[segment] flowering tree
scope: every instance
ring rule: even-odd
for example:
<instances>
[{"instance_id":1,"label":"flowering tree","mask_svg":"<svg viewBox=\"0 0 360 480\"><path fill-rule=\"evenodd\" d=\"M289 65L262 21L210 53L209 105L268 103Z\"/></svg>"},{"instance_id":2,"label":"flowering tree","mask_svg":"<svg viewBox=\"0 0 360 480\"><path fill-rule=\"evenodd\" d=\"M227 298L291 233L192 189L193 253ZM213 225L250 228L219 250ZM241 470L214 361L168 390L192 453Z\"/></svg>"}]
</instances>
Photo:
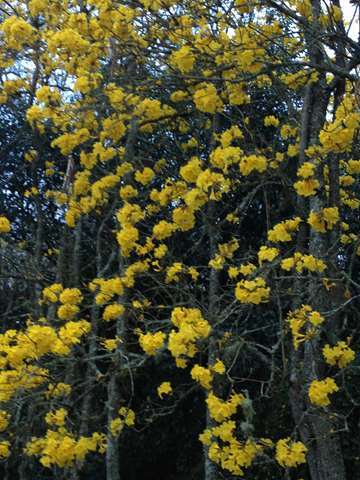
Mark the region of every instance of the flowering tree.
<instances>
[{"instance_id":1,"label":"flowering tree","mask_svg":"<svg viewBox=\"0 0 360 480\"><path fill-rule=\"evenodd\" d=\"M4 329L0 339L1 456L7 476L50 478L79 478L90 465L102 465L107 480L119 480L123 471L122 440L129 430L140 446L141 430L165 415L171 417L187 397L200 390L202 429L194 432L203 446L203 479L210 480L251 476L292 478L295 471L312 480L346 479L346 469L354 469L354 458L348 458L342 442L351 442L359 400L351 385L357 380L356 356L359 249L357 211L360 205L356 177L360 172L357 156L357 135L360 118L357 91L358 44L348 36L339 1L299 0L286 2L141 0L127 3L110 0L22 0L1 5L1 101L7 118L20 116L21 131L27 131L26 140L4 172L21 167L26 188L5 178L4 209L0 217L3 287L10 291L25 275L22 263L29 263L34 273L20 314L28 319L17 318L17 304L4 299ZM280 419L278 429L268 428L272 415ZM29 217L37 224L29 230Z\"/></svg>"}]
</instances>

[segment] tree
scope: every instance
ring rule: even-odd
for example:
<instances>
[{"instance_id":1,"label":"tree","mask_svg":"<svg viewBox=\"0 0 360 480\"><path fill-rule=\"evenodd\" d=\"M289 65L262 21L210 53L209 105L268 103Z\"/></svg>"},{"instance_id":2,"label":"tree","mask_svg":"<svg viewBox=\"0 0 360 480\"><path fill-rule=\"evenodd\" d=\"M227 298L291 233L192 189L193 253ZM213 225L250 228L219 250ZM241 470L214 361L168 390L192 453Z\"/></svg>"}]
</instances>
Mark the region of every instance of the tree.
<instances>
[{"instance_id":1,"label":"tree","mask_svg":"<svg viewBox=\"0 0 360 480\"><path fill-rule=\"evenodd\" d=\"M185 475L210 480L241 477L272 478L346 479L346 470L354 476L358 395L353 386L358 378L356 351L360 339L357 323L359 249L357 211L360 205L356 177L360 173L357 140L360 119L357 90L358 44L348 35L339 2L314 0L247 2L147 0L126 3L112 0L31 0L2 5L1 76L2 122L12 120L12 130L2 133L8 154L4 169L3 213L0 221L5 323L1 341L0 397L3 438L0 449L6 475L26 479L30 476L75 479L98 471L107 480L130 478L124 444L126 439L139 447L145 439L173 435L161 421L189 422L189 454L203 445L202 473L185 467ZM21 293L19 286L31 273L31 287ZM184 406L191 404L195 410L186 417ZM15 316L31 314L26 323Z\"/></svg>"}]
</instances>

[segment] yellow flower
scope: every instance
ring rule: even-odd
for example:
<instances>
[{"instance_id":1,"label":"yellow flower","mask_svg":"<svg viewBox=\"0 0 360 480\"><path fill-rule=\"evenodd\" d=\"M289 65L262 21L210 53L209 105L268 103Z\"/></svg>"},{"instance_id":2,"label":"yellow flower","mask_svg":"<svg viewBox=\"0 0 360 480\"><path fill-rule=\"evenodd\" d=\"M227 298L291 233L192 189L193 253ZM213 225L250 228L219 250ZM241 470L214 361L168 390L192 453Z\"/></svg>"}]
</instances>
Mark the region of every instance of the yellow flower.
<instances>
[{"instance_id":1,"label":"yellow flower","mask_svg":"<svg viewBox=\"0 0 360 480\"><path fill-rule=\"evenodd\" d=\"M243 404L245 397L241 394L232 394L228 400L223 400L219 398L211 391L208 395L206 402L208 406L210 416L217 422L221 422L227 419L236 413L237 407Z\"/></svg>"},{"instance_id":2,"label":"yellow flower","mask_svg":"<svg viewBox=\"0 0 360 480\"><path fill-rule=\"evenodd\" d=\"M104 310L102 317L105 321L108 321L113 320L123 315L125 311L125 309L123 305L119 304L110 304L112 305L107 305Z\"/></svg>"},{"instance_id":3,"label":"yellow flower","mask_svg":"<svg viewBox=\"0 0 360 480\"><path fill-rule=\"evenodd\" d=\"M163 220L156 224L153 228L153 235L156 239L161 240L168 238L176 229L176 226L164 220Z\"/></svg>"},{"instance_id":4,"label":"yellow flower","mask_svg":"<svg viewBox=\"0 0 360 480\"><path fill-rule=\"evenodd\" d=\"M211 366L212 371L218 374L224 374L225 372L225 367L224 363L220 360L218 359L212 367Z\"/></svg>"},{"instance_id":5,"label":"yellow flower","mask_svg":"<svg viewBox=\"0 0 360 480\"><path fill-rule=\"evenodd\" d=\"M164 244L162 244L160 245L154 249L154 257L158 259L160 259L164 257L167 253L168 251L168 247Z\"/></svg>"},{"instance_id":6,"label":"yellow flower","mask_svg":"<svg viewBox=\"0 0 360 480\"><path fill-rule=\"evenodd\" d=\"M273 248L265 246L261 246L260 251L259 249L258 256L260 265L265 261L272 261L279 255L279 251L277 248Z\"/></svg>"},{"instance_id":7,"label":"yellow flower","mask_svg":"<svg viewBox=\"0 0 360 480\"><path fill-rule=\"evenodd\" d=\"M183 73L186 73L192 70L193 66L195 62L195 56L192 52L190 46L184 46L175 52L173 52L170 58L170 63L177 68Z\"/></svg>"},{"instance_id":8,"label":"yellow flower","mask_svg":"<svg viewBox=\"0 0 360 480\"><path fill-rule=\"evenodd\" d=\"M297 173L297 175L305 179L314 176L315 172L315 165L309 162L304 162L298 170Z\"/></svg>"},{"instance_id":9,"label":"yellow flower","mask_svg":"<svg viewBox=\"0 0 360 480\"><path fill-rule=\"evenodd\" d=\"M295 217L295 218L284 221L277 224L272 229L268 231L268 240L272 242L288 242L292 240L292 233L298 230L301 221L300 217Z\"/></svg>"},{"instance_id":10,"label":"yellow flower","mask_svg":"<svg viewBox=\"0 0 360 480\"><path fill-rule=\"evenodd\" d=\"M328 397L330 393L338 392L339 388L333 379L328 377L323 380L319 381L320 380L313 380L309 388L309 392L308 392L311 403L317 406L327 406L331 403Z\"/></svg>"},{"instance_id":11,"label":"yellow flower","mask_svg":"<svg viewBox=\"0 0 360 480\"><path fill-rule=\"evenodd\" d=\"M78 306L70 304L64 304L59 307L57 311L57 314L60 320L73 320L80 310Z\"/></svg>"},{"instance_id":12,"label":"yellow flower","mask_svg":"<svg viewBox=\"0 0 360 480\"><path fill-rule=\"evenodd\" d=\"M155 175L154 171L150 168L149 167L145 167L142 171L136 171L135 174L135 180L145 186L146 185L151 182Z\"/></svg>"},{"instance_id":13,"label":"yellow flower","mask_svg":"<svg viewBox=\"0 0 360 480\"><path fill-rule=\"evenodd\" d=\"M60 294L60 295L59 299L62 304L65 304L76 305L82 302L83 298L83 297L79 289L75 288L65 288Z\"/></svg>"},{"instance_id":14,"label":"yellow flower","mask_svg":"<svg viewBox=\"0 0 360 480\"><path fill-rule=\"evenodd\" d=\"M149 332L145 334L140 333L139 338L139 343L144 352L150 356L154 356L157 352L157 351L163 347L166 337L165 333L160 332L153 333Z\"/></svg>"},{"instance_id":15,"label":"yellow flower","mask_svg":"<svg viewBox=\"0 0 360 480\"><path fill-rule=\"evenodd\" d=\"M10 456L10 443L7 441L0 441L0 459L4 459Z\"/></svg>"},{"instance_id":16,"label":"yellow flower","mask_svg":"<svg viewBox=\"0 0 360 480\"><path fill-rule=\"evenodd\" d=\"M212 376L212 372L208 369L199 365L195 364L191 371L191 377L196 381L203 387L206 389L210 389L211 388Z\"/></svg>"},{"instance_id":17,"label":"yellow flower","mask_svg":"<svg viewBox=\"0 0 360 480\"><path fill-rule=\"evenodd\" d=\"M70 395L71 391L71 387L69 384L61 383L54 384L50 383L48 386L47 392L45 394L46 398L57 397L65 397Z\"/></svg>"},{"instance_id":18,"label":"yellow flower","mask_svg":"<svg viewBox=\"0 0 360 480\"><path fill-rule=\"evenodd\" d=\"M235 293L236 298L242 303L247 304L258 304L263 303L268 301L270 292L270 288L266 286L265 279L258 277L253 280L242 280L237 283Z\"/></svg>"},{"instance_id":19,"label":"yellow flower","mask_svg":"<svg viewBox=\"0 0 360 480\"><path fill-rule=\"evenodd\" d=\"M212 114L221 109L223 105L221 99L218 95L216 89L214 85L209 83L204 83L194 94L193 98L197 109L203 112Z\"/></svg>"},{"instance_id":20,"label":"yellow flower","mask_svg":"<svg viewBox=\"0 0 360 480\"><path fill-rule=\"evenodd\" d=\"M182 263L178 262L176 262L169 266L166 270L166 274L165 283L178 282L180 279L179 274L183 271L183 267Z\"/></svg>"},{"instance_id":21,"label":"yellow flower","mask_svg":"<svg viewBox=\"0 0 360 480\"><path fill-rule=\"evenodd\" d=\"M126 185L126 186L120 188L119 192L119 196L124 200L127 200L137 196L138 194L138 193L137 189L136 189L130 185Z\"/></svg>"},{"instance_id":22,"label":"yellow flower","mask_svg":"<svg viewBox=\"0 0 360 480\"><path fill-rule=\"evenodd\" d=\"M241 157L239 165L240 171L245 177L254 171L263 172L267 169L267 160L265 156L259 155L250 155Z\"/></svg>"},{"instance_id":23,"label":"yellow flower","mask_svg":"<svg viewBox=\"0 0 360 480\"><path fill-rule=\"evenodd\" d=\"M50 412L46 414L45 420L47 424L61 427L65 425L65 420L68 414L67 410L63 408L58 409L53 412Z\"/></svg>"},{"instance_id":24,"label":"yellow flower","mask_svg":"<svg viewBox=\"0 0 360 480\"><path fill-rule=\"evenodd\" d=\"M194 227L195 223L195 217L192 209L191 209L187 207L179 207L174 210L172 214L173 221L176 226L182 231L187 231Z\"/></svg>"},{"instance_id":25,"label":"yellow flower","mask_svg":"<svg viewBox=\"0 0 360 480\"><path fill-rule=\"evenodd\" d=\"M272 126L276 127L279 126L279 121L275 116L271 115L270 116L266 116L264 119L264 125L267 126Z\"/></svg>"},{"instance_id":26,"label":"yellow flower","mask_svg":"<svg viewBox=\"0 0 360 480\"><path fill-rule=\"evenodd\" d=\"M4 432L6 429L9 423L10 416L6 411L2 410L0 410L0 432Z\"/></svg>"},{"instance_id":27,"label":"yellow flower","mask_svg":"<svg viewBox=\"0 0 360 480\"><path fill-rule=\"evenodd\" d=\"M355 359L355 353L344 341L340 341L332 348L329 344L325 345L322 351L325 359L328 364L333 366L338 365L340 369L345 367L351 362Z\"/></svg>"},{"instance_id":28,"label":"yellow flower","mask_svg":"<svg viewBox=\"0 0 360 480\"><path fill-rule=\"evenodd\" d=\"M0 233L6 233L10 232L11 228L11 225L8 219L4 216L0 216Z\"/></svg>"},{"instance_id":29,"label":"yellow flower","mask_svg":"<svg viewBox=\"0 0 360 480\"><path fill-rule=\"evenodd\" d=\"M319 312L315 311L308 305L302 305L302 307L293 311L288 313L287 321L289 324L293 339L294 348L297 349L301 343L312 338L317 334L319 330L318 328L325 320Z\"/></svg>"},{"instance_id":30,"label":"yellow flower","mask_svg":"<svg viewBox=\"0 0 360 480\"><path fill-rule=\"evenodd\" d=\"M296 467L301 464L306 462L305 456L308 449L306 447L302 442L295 442L290 440L290 438L286 438L278 441L276 445L276 459L279 464L283 467Z\"/></svg>"},{"instance_id":31,"label":"yellow flower","mask_svg":"<svg viewBox=\"0 0 360 480\"><path fill-rule=\"evenodd\" d=\"M180 174L181 176L186 182L191 183L195 183L197 179L197 178L202 171L201 167L202 163L200 159L196 157L192 157L189 162L180 168Z\"/></svg>"},{"instance_id":32,"label":"yellow flower","mask_svg":"<svg viewBox=\"0 0 360 480\"><path fill-rule=\"evenodd\" d=\"M135 248L137 240L139 239L139 230L135 227L129 224L125 224L120 231L118 231L116 236L118 244L121 248L122 254L126 257L128 257L133 249Z\"/></svg>"},{"instance_id":33,"label":"yellow flower","mask_svg":"<svg viewBox=\"0 0 360 480\"><path fill-rule=\"evenodd\" d=\"M305 196L306 197L315 195L317 190L320 186L319 181L315 179L310 178L310 179L301 180L297 181L294 185L294 187L299 195L301 196Z\"/></svg>"},{"instance_id":34,"label":"yellow flower","mask_svg":"<svg viewBox=\"0 0 360 480\"><path fill-rule=\"evenodd\" d=\"M332 230L334 226L338 223L339 219L339 211L337 207L328 207L330 208L325 208L319 212L311 211L308 218L308 222L314 230L320 233L324 233L328 230Z\"/></svg>"},{"instance_id":35,"label":"yellow flower","mask_svg":"<svg viewBox=\"0 0 360 480\"><path fill-rule=\"evenodd\" d=\"M170 382L163 382L157 387L157 391L158 395L162 400L164 395L168 395L172 393L173 390Z\"/></svg>"},{"instance_id":36,"label":"yellow flower","mask_svg":"<svg viewBox=\"0 0 360 480\"><path fill-rule=\"evenodd\" d=\"M132 409L125 407L121 407L118 412L120 416L121 417L122 417L124 422L128 427L133 426L134 426L135 422L135 413Z\"/></svg>"}]
</instances>

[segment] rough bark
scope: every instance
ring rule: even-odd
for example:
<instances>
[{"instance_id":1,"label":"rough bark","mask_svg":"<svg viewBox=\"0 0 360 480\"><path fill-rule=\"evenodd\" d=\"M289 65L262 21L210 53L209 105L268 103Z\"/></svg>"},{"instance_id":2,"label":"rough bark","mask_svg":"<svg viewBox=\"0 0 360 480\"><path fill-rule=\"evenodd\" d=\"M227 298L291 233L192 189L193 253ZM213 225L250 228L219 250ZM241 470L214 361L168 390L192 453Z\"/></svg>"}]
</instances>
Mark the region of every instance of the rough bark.
<instances>
[{"instance_id":1,"label":"rough bark","mask_svg":"<svg viewBox=\"0 0 360 480\"><path fill-rule=\"evenodd\" d=\"M336 427L327 411L314 408L310 403L308 397L308 385L315 379L321 378L323 366L321 354L320 338L315 338L307 342L297 351L292 351L292 368L291 377L290 400L294 421L298 428L302 441L307 445L308 451L307 457L311 480L345 480L346 476L339 435L335 433ZM331 92L326 83L324 75L320 74L317 84L307 87L303 107L301 133L301 154L310 145L318 143L319 133L325 122ZM313 309L320 311L329 310L333 300L326 296L319 283L319 279L314 277L310 284L306 299L301 293L298 302L293 308L297 308L301 302L310 303ZM328 240L326 235L311 231L308 243L308 253L318 258L327 258L328 252ZM319 193L311 197L309 204L310 210L319 211L328 205L323 194L323 184L322 172L319 168L317 176L321 186ZM309 31L307 38L310 59L317 64L323 61L323 53L314 38ZM314 19L319 16L320 6L318 0L312 0ZM338 198L337 186L334 182L331 193L332 201ZM299 242L303 249L307 241L302 230L302 237ZM303 154L299 161L306 159ZM301 210L305 214L302 201Z\"/></svg>"}]
</instances>

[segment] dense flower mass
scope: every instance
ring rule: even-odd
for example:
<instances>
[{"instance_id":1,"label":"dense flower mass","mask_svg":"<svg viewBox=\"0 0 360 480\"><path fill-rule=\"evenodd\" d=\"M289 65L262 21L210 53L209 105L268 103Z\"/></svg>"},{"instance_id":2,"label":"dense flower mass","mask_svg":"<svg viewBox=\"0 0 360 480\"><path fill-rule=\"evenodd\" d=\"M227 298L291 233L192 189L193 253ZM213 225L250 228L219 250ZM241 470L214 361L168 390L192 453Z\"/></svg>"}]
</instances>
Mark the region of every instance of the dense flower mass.
<instances>
[{"instance_id":1,"label":"dense flower mass","mask_svg":"<svg viewBox=\"0 0 360 480\"><path fill-rule=\"evenodd\" d=\"M0 472L8 478L34 476L39 480L104 476L104 480L124 478L190 478L204 472L205 478L327 478L333 474L340 480L356 469L357 408L359 404L357 355L360 333L357 311L360 294L359 93L359 51L352 32L355 22L336 0L245 1L183 0L10 0L0 5L0 326ZM159 451L167 461L157 462Z\"/></svg>"}]
</instances>

